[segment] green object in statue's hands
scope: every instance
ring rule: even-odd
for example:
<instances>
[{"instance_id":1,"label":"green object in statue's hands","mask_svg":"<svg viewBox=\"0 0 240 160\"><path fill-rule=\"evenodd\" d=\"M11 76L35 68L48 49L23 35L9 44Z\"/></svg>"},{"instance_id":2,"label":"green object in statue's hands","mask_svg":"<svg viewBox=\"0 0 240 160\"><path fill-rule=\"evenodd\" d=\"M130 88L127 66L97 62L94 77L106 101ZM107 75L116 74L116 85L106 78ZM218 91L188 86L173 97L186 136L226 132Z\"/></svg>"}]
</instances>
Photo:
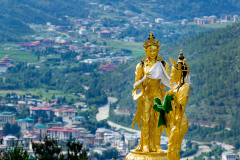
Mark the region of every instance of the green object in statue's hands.
<instances>
[{"instance_id":1,"label":"green object in statue's hands","mask_svg":"<svg viewBox=\"0 0 240 160\"><path fill-rule=\"evenodd\" d=\"M159 116L158 127L160 127L162 125L166 125L164 126L168 125L166 123L166 118L165 116L166 112L167 114L171 111L173 111L171 103L171 99L172 100L175 98L172 96L167 94L164 99L164 100L163 104L162 104L160 99L158 98L154 98L154 103L155 101L154 107L153 105L154 110L160 113Z\"/></svg>"}]
</instances>

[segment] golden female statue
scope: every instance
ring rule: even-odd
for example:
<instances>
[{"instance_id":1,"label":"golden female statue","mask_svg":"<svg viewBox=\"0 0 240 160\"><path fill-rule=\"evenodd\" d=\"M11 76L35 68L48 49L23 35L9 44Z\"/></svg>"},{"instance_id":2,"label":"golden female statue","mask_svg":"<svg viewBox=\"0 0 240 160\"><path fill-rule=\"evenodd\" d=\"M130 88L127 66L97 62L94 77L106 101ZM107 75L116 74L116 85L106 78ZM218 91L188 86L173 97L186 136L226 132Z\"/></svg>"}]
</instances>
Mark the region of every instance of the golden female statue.
<instances>
[{"instance_id":1,"label":"golden female statue","mask_svg":"<svg viewBox=\"0 0 240 160\"><path fill-rule=\"evenodd\" d=\"M169 160L180 160L180 155L181 145L183 138L185 135L188 129L189 123L187 118L185 114L185 109L188 99L190 92L190 84L189 71L189 67L187 64L181 50L177 63L173 58L173 61L170 57L171 65L172 63L171 74L171 83L175 83L175 84L168 93L168 94L173 96L175 100L172 100L172 104L173 110L168 114L166 114L168 127L167 129L167 133L169 137L168 148L168 150L167 155Z\"/></svg>"},{"instance_id":2,"label":"golden female statue","mask_svg":"<svg viewBox=\"0 0 240 160\"><path fill-rule=\"evenodd\" d=\"M154 103L154 98L159 98L162 102L165 96L165 90L163 86L170 87L170 80L169 73L170 71L168 63L162 60L161 56L158 58L158 52L159 54L161 43L157 40L156 42L154 37L150 31L149 38L143 45L147 58L144 57L142 61L136 66L135 79L134 89L132 93L134 101L138 99L137 104L137 112L133 120L132 128L136 124L134 123L138 122L138 128L141 124L141 137L138 145L135 149L133 154L138 153L144 154L153 153L161 153L161 147L160 142L161 134L165 128L164 126L158 127L158 123L159 113L153 109ZM136 159L141 157L137 156L138 158L134 158L129 155L125 159ZM137 94L137 92L140 88L141 92ZM150 159L145 157L140 159Z\"/></svg>"}]
</instances>

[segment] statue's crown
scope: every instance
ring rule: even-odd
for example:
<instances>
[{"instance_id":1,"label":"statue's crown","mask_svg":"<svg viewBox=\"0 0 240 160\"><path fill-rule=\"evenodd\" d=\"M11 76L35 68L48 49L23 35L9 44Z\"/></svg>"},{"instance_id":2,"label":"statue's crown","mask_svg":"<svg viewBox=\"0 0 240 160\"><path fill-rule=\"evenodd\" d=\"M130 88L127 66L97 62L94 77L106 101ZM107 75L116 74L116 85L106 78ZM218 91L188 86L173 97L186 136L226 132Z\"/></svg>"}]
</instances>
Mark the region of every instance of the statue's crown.
<instances>
[{"instance_id":1,"label":"statue's crown","mask_svg":"<svg viewBox=\"0 0 240 160\"><path fill-rule=\"evenodd\" d=\"M186 71L189 73L189 69L190 67L187 63L186 58L185 60L182 52L182 51L181 49L178 57L178 61L177 63L174 59L170 59L172 58L170 57L169 56L171 64L177 69L179 70Z\"/></svg>"},{"instance_id":2,"label":"statue's crown","mask_svg":"<svg viewBox=\"0 0 240 160\"><path fill-rule=\"evenodd\" d=\"M150 31L150 34L147 42L146 40L143 45L143 46L146 50L149 46L153 46L153 45L157 47L158 49L161 45L162 44L158 41L160 40L155 41L155 37L154 36L152 33L152 31Z\"/></svg>"}]
</instances>

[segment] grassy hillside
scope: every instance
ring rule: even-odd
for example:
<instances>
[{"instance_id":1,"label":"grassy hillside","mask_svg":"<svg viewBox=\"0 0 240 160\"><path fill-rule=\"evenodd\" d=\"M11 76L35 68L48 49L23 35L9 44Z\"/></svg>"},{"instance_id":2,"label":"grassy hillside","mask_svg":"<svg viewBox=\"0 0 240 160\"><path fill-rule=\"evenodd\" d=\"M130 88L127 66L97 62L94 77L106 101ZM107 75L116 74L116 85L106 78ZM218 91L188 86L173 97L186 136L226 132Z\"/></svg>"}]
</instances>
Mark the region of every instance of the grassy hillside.
<instances>
[{"instance_id":1,"label":"grassy hillside","mask_svg":"<svg viewBox=\"0 0 240 160\"><path fill-rule=\"evenodd\" d=\"M21 36L33 33L26 23L46 24L46 22L50 22L56 24L67 25L67 21L63 21L65 15L76 17L87 17L89 10L83 8L88 7L83 0L79 1L71 0L66 1L64 0L19 0L20 1L12 0L4 0L0 2L0 41L16 41L20 40Z\"/></svg>"},{"instance_id":2,"label":"grassy hillside","mask_svg":"<svg viewBox=\"0 0 240 160\"><path fill-rule=\"evenodd\" d=\"M240 102L240 82L239 84L240 74L239 75L240 68L239 64L240 60L240 53L239 48L240 44L239 40L240 36L240 24L234 24L236 25L229 26L225 28L212 33L206 35L202 34L185 41L175 43L165 48L164 51L169 54L174 53L177 55L178 51L176 50L182 49L186 56L191 66L192 80L192 91L190 101L189 99L189 104L194 105L190 107L189 117L197 121L200 120L209 120L221 123L223 119L226 123L231 124L233 115L236 110L239 110Z\"/></svg>"},{"instance_id":3,"label":"grassy hillside","mask_svg":"<svg viewBox=\"0 0 240 160\"><path fill-rule=\"evenodd\" d=\"M0 41L17 41L21 39L21 35L22 36L33 33L33 31L29 28L30 27L19 20L13 18L8 16L4 16L0 15Z\"/></svg>"},{"instance_id":4,"label":"grassy hillside","mask_svg":"<svg viewBox=\"0 0 240 160\"><path fill-rule=\"evenodd\" d=\"M30 0L32 1L25 0L21 0L17 1L13 0L3 0L5 1L0 1L0 14L5 15L7 15L13 18L21 20L22 22L29 23L37 23L44 24L49 21L53 23L53 24L60 23L62 22L58 20L58 18L62 18L66 15L71 16L82 17L86 17L88 13L89 12L83 9L88 6L86 4L83 0L67 0L69 1L61 0Z\"/></svg>"},{"instance_id":5,"label":"grassy hillside","mask_svg":"<svg viewBox=\"0 0 240 160\"><path fill-rule=\"evenodd\" d=\"M46 22L50 22L56 24L67 25L68 22L63 20L66 14L67 15L72 17L85 18L88 16L90 12L93 17L103 19L104 16L111 17L113 16L117 19L121 19L119 22L119 26L124 24L128 17L124 16L123 12L127 10L132 11L136 13L144 13L153 18L149 21L153 21L154 18L161 17L168 20L176 20L186 18L192 18L198 16L210 15L214 14L218 16L228 14L240 14L240 3L233 0L221 1L211 1L211 2L200 0L196 1L186 0L177 1L175 0L167 1L165 0L160 2L155 0L149 1L144 0L138 1L135 0L131 1L122 1L116 0L112 1L100 0L94 0L91 2L96 2L99 4L109 4L115 7L114 8L119 10L119 12L108 12L104 11L97 6L91 5L89 1L83 0L67 0L69 1L61 0L18 0L20 1L12 0L4 0L0 2L0 15L7 18L11 23L15 20L16 27L6 24L0 20L1 26L7 26L0 29L0 39L5 39L3 37L7 37L6 40L14 39L14 36L17 37L18 35L11 35L10 33L14 34L20 30L24 30L27 32L19 32L27 34L32 31L26 26L22 23L35 23L46 24ZM159 31L165 28L158 28ZM186 32L184 29L180 32ZM5 30L8 33L3 34ZM177 34L174 36L178 36Z\"/></svg>"},{"instance_id":6,"label":"grassy hillside","mask_svg":"<svg viewBox=\"0 0 240 160\"><path fill-rule=\"evenodd\" d=\"M115 0L111 1L101 0L94 0L90 2L97 2L97 4L112 5L114 9L116 9L119 11L105 11L97 5L91 5L89 1L83 0L30 0L32 1L26 0L2 0L0 3L0 15L8 19L8 21L15 21L16 26L15 28L9 24L5 23L0 20L0 26L7 26L0 29L0 40L5 39L1 37L6 37L5 40L11 40L20 35L14 34L21 30L26 30L18 33L24 33L26 34L32 32L24 23L33 23L46 24L46 22L50 22L56 24L67 25L68 21L64 21L65 15L67 15L71 17L86 18L90 13L92 17L102 19L106 18L110 18L118 19L113 22L117 22L120 24L118 26L125 24L128 17L122 12L129 10L135 13L145 13L152 18L148 20L152 22L155 18L159 17L163 18L167 20L176 20L186 18L193 19L191 18L207 15L212 15L214 14L218 16L229 14L231 15L236 14L240 14L240 3L234 0L219 1L215 0L210 2L201 0L196 1L188 0L183 0L179 1L175 0L165 1L167 0L159 1L154 0L150 1L142 0L123 1ZM188 27L186 31L184 28L180 32L189 32ZM157 30L161 30L165 28L157 28ZM179 36L175 33L176 38L175 39ZM8 32L4 34L5 30ZM193 33L186 33L190 35ZM200 29L196 27L196 30ZM170 32L173 29L169 29Z\"/></svg>"}]
</instances>

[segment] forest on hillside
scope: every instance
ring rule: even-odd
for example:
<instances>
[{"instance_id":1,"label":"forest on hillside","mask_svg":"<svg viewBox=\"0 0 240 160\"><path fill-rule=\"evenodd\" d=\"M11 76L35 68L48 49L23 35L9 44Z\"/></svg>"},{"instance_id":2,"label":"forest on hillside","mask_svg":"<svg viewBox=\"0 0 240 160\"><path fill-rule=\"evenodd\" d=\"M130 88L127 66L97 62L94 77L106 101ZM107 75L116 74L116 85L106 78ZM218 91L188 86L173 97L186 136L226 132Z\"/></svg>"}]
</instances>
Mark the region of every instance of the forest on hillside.
<instances>
[{"instance_id":1,"label":"forest on hillside","mask_svg":"<svg viewBox=\"0 0 240 160\"><path fill-rule=\"evenodd\" d=\"M178 41L168 45L163 46L160 54L163 55L163 59L168 60L169 55L176 60L181 49L190 66L191 78L191 92L186 113L191 122L203 122L207 121L218 125L216 129L208 128L202 130L202 127L193 126L186 136L190 138L197 139L204 141L213 140L226 141L239 146L240 143L233 138L240 134L239 126L240 122L238 118L240 115L240 84L239 82L240 76L239 72L240 68L239 64L240 60L239 42L240 24L234 24L223 29L209 33L202 33L189 39ZM117 96L119 100L117 104L114 108L119 105L120 110L129 110L131 115L136 112L136 102L133 101L131 96L132 86L134 82L134 73L136 64L142 59L140 57L136 61L118 67L117 72L110 73L99 80L102 85L108 92ZM128 116L113 115L111 119L128 126L132 123ZM230 125L231 131L228 131L223 128ZM203 132L202 137L197 137L199 132ZM121 78L121 82L117 80ZM117 81L119 83L113 83Z\"/></svg>"}]
</instances>

